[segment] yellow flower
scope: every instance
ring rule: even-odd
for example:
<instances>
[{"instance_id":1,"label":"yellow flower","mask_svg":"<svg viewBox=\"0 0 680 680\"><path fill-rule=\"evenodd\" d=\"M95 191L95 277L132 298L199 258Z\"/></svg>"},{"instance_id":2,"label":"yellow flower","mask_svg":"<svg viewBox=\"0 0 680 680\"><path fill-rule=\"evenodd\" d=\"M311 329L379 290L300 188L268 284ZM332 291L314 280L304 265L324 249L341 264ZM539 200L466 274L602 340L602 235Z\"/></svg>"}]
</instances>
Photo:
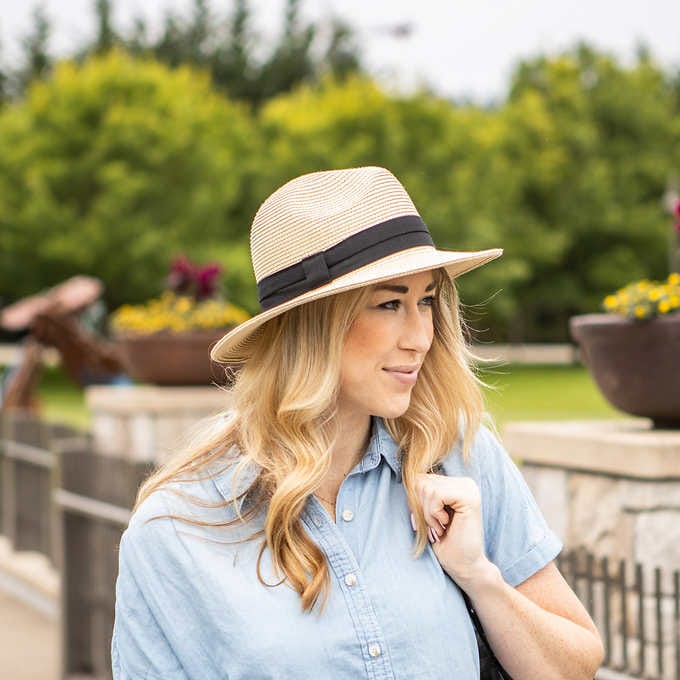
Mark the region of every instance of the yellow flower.
<instances>
[{"instance_id":1,"label":"yellow flower","mask_svg":"<svg viewBox=\"0 0 680 680\"><path fill-rule=\"evenodd\" d=\"M614 295L609 295L604 299L604 304L607 309L614 309L617 307L618 303L618 298Z\"/></svg>"},{"instance_id":2,"label":"yellow flower","mask_svg":"<svg viewBox=\"0 0 680 680\"><path fill-rule=\"evenodd\" d=\"M637 318L643 318L645 315L645 309L642 305L637 305L634 310L634 313Z\"/></svg>"},{"instance_id":3,"label":"yellow flower","mask_svg":"<svg viewBox=\"0 0 680 680\"><path fill-rule=\"evenodd\" d=\"M680 284L680 274L678 273L673 273L668 276L667 282L672 285L676 285Z\"/></svg>"},{"instance_id":4,"label":"yellow flower","mask_svg":"<svg viewBox=\"0 0 680 680\"><path fill-rule=\"evenodd\" d=\"M179 297L176 302L175 307L176 311L181 314L186 313L190 311L192 307L192 300L187 297Z\"/></svg>"},{"instance_id":5,"label":"yellow flower","mask_svg":"<svg viewBox=\"0 0 680 680\"><path fill-rule=\"evenodd\" d=\"M112 327L116 330L125 330L137 333L151 333L163 331L180 332L203 328L227 329L250 318L246 311L228 302L209 300L198 302L187 296L178 296L166 290L159 299L153 299L142 305L124 305L113 313L111 319Z\"/></svg>"},{"instance_id":6,"label":"yellow flower","mask_svg":"<svg viewBox=\"0 0 680 680\"><path fill-rule=\"evenodd\" d=\"M658 311L661 313L667 313L670 309L670 304L668 300L662 300L658 305Z\"/></svg>"}]
</instances>

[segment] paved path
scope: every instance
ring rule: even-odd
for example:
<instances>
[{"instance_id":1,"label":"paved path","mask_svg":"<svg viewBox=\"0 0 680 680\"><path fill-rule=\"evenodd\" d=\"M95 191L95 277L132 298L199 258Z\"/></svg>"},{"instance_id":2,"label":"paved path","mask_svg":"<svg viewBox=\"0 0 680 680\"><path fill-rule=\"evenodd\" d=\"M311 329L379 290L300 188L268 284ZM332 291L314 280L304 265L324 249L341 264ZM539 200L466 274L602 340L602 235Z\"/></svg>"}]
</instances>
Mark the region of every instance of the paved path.
<instances>
[{"instance_id":1,"label":"paved path","mask_svg":"<svg viewBox=\"0 0 680 680\"><path fill-rule=\"evenodd\" d=\"M0 591L0 679L5 680L59 680L59 630L57 621L41 614L12 596Z\"/></svg>"}]
</instances>

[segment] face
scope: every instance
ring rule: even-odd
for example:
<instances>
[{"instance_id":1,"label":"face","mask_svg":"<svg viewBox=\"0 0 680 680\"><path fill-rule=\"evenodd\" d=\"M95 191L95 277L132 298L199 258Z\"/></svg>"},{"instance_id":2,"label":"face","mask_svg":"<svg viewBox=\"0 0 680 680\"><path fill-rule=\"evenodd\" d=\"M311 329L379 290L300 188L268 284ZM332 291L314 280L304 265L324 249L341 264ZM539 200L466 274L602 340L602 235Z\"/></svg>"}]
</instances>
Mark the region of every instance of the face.
<instances>
[{"instance_id":1,"label":"face","mask_svg":"<svg viewBox=\"0 0 680 680\"><path fill-rule=\"evenodd\" d=\"M408 409L413 388L418 379L418 372L433 341L433 304L436 287L432 271L396 278L372 287L365 304L351 326L344 344L341 363L339 409L344 416L361 419L373 415L389 418L399 417Z\"/></svg>"}]
</instances>

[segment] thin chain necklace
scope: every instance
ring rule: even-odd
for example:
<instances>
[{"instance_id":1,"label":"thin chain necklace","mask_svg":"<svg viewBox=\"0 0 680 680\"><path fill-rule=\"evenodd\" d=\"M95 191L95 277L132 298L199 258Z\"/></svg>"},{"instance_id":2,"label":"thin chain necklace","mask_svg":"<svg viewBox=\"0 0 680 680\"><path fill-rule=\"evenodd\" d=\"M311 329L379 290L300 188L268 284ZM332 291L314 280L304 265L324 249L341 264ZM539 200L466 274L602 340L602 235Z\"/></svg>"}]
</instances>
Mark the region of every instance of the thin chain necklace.
<instances>
[{"instance_id":1,"label":"thin chain necklace","mask_svg":"<svg viewBox=\"0 0 680 680\"><path fill-rule=\"evenodd\" d=\"M325 502L334 507L336 506L337 497L336 495L336 500L331 500L321 495L315 491L314 494L317 498ZM343 482L353 467L353 466L343 474ZM370 440L370 432L369 434L369 442ZM367 447L364 447L364 451L365 449ZM365 445L368 446L368 443Z\"/></svg>"},{"instance_id":2,"label":"thin chain necklace","mask_svg":"<svg viewBox=\"0 0 680 680\"><path fill-rule=\"evenodd\" d=\"M336 501L333 501L322 496L317 492L314 492L314 494L318 499L322 500L331 505L334 506L336 505Z\"/></svg>"}]
</instances>

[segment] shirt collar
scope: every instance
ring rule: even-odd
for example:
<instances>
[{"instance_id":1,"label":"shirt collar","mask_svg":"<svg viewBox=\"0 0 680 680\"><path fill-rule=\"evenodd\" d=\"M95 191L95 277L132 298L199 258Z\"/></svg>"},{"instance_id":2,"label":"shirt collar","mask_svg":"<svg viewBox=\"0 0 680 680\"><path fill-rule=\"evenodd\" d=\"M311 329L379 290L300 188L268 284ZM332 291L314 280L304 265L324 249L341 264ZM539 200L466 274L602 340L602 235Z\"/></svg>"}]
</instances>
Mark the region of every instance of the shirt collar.
<instances>
[{"instance_id":1,"label":"shirt collar","mask_svg":"<svg viewBox=\"0 0 680 680\"><path fill-rule=\"evenodd\" d=\"M387 430L382 418L372 417L372 433L366 453L358 465L353 472L366 472L377 467L380 463L381 458L384 458L397 477L401 480L401 463L398 446Z\"/></svg>"},{"instance_id":2,"label":"shirt collar","mask_svg":"<svg viewBox=\"0 0 680 680\"><path fill-rule=\"evenodd\" d=\"M398 479L401 480L401 463L398 446L387 430L382 418L372 417L371 422L371 435L367 449L362 459L350 474L367 472L378 467L383 457ZM232 480L236 463L231 463L217 473L213 480L218 490L225 500L233 499ZM261 469L259 465L252 463L241 472L237 481L236 493L241 496L237 504L241 508L247 494L241 495L255 480Z\"/></svg>"}]
</instances>

